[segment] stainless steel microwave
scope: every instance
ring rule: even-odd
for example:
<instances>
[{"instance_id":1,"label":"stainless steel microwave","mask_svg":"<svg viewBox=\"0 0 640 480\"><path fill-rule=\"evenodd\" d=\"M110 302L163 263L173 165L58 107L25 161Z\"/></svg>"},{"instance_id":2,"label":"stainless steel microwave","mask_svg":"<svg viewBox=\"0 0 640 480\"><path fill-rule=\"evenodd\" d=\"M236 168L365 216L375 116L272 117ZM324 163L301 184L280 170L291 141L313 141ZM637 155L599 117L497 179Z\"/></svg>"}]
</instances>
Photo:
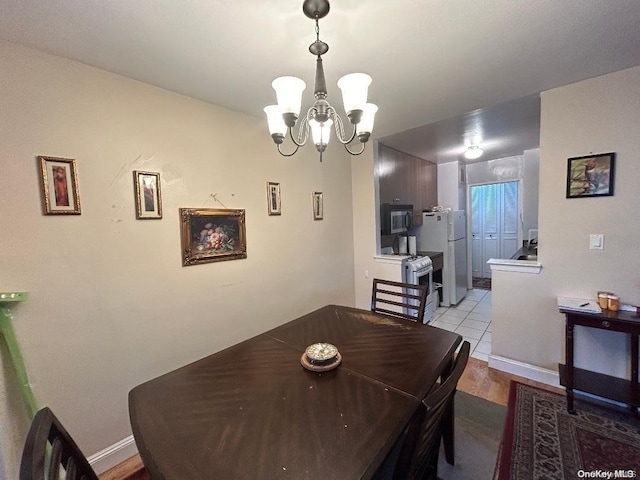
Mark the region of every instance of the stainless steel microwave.
<instances>
[{"instance_id":1,"label":"stainless steel microwave","mask_svg":"<svg viewBox=\"0 0 640 480\"><path fill-rule=\"evenodd\" d=\"M413 205L404 205L388 204L386 203L381 205L380 213L381 215L381 235L389 235L406 233L412 228L413 222Z\"/></svg>"}]
</instances>

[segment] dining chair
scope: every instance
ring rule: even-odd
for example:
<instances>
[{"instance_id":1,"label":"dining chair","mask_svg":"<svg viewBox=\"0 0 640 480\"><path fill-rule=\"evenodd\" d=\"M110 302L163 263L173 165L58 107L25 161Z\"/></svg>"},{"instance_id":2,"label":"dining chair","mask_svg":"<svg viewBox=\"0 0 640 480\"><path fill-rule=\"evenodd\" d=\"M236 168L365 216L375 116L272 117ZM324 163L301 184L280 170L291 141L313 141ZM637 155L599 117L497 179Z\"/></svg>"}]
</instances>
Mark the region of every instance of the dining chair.
<instances>
[{"instance_id":1,"label":"dining chair","mask_svg":"<svg viewBox=\"0 0 640 480\"><path fill-rule=\"evenodd\" d=\"M417 285L379 279L373 279L371 306L371 311L374 312L422 323L427 301L428 287L424 285ZM389 307L398 307L391 311Z\"/></svg>"},{"instance_id":2,"label":"dining chair","mask_svg":"<svg viewBox=\"0 0 640 480\"><path fill-rule=\"evenodd\" d=\"M44 407L36 413L29 430L23 451L19 475L19 480L58 480L63 478L67 480L100 480L73 439L48 407Z\"/></svg>"},{"instance_id":3,"label":"dining chair","mask_svg":"<svg viewBox=\"0 0 640 480\"><path fill-rule=\"evenodd\" d=\"M404 439L393 473L393 480L435 480L437 476L438 459L441 439L443 435L445 422L447 422L449 411L453 416L453 401L456 391L458 382L467 364L471 345L468 341L464 341L454 361L453 368L449 376L441 383L436 385L423 400L418 412L414 417L406 431ZM453 457L449 461L453 465Z\"/></svg>"}]
</instances>

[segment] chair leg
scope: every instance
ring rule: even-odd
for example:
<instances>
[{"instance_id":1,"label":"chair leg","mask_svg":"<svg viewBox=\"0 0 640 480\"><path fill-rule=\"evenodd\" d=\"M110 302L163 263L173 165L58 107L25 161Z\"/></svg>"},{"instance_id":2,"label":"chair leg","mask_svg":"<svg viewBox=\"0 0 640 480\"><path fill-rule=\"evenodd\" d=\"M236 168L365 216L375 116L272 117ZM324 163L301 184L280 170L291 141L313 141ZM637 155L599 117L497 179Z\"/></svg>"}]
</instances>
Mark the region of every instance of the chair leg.
<instances>
[{"instance_id":1,"label":"chair leg","mask_svg":"<svg viewBox=\"0 0 640 480\"><path fill-rule=\"evenodd\" d=\"M442 421L442 438L444 447L445 457L448 464L453 465L455 464L455 442L454 407L454 403L455 395L453 395L446 408Z\"/></svg>"}]
</instances>

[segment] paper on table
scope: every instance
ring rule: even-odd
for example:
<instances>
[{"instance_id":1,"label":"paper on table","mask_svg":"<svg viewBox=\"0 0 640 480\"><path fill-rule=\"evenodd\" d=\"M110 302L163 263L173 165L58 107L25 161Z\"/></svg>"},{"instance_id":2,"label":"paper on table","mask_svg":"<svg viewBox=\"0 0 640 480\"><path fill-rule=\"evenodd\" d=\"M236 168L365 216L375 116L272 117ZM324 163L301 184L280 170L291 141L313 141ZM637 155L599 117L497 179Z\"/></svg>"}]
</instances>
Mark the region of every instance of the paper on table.
<instances>
[{"instance_id":1,"label":"paper on table","mask_svg":"<svg viewBox=\"0 0 640 480\"><path fill-rule=\"evenodd\" d=\"M601 313L602 311L600 307L596 301L583 299L563 297L558 297L557 301L559 309L560 308L577 311L586 312L597 313Z\"/></svg>"}]
</instances>

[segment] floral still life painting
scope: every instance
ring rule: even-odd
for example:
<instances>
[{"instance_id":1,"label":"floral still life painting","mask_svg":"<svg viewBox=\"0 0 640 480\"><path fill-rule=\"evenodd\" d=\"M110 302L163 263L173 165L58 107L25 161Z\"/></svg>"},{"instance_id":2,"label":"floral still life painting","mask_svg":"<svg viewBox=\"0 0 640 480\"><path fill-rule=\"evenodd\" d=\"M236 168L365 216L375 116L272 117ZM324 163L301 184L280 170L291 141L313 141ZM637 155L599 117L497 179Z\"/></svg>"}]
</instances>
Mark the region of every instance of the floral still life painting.
<instances>
[{"instance_id":1,"label":"floral still life painting","mask_svg":"<svg viewBox=\"0 0 640 480\"><path fill-rule=\"evenodd\" d=\"M245 211L232 209L200 209L180 208L182 255L183 266L222 261L247 258L246 247Z\"/></svg>"},{"instance_id":2,"label":"floral still life painting","mask_svg":"<svg viewBox=\"0 0 640 480\"><path fill-rule=\"evenodd\" d=\"M615 153L600 154L570 158L568 160L567 183L566 198L574 198L604 196L613 196L614 187L614 171Z\"/></svg>"}]
</instances>

